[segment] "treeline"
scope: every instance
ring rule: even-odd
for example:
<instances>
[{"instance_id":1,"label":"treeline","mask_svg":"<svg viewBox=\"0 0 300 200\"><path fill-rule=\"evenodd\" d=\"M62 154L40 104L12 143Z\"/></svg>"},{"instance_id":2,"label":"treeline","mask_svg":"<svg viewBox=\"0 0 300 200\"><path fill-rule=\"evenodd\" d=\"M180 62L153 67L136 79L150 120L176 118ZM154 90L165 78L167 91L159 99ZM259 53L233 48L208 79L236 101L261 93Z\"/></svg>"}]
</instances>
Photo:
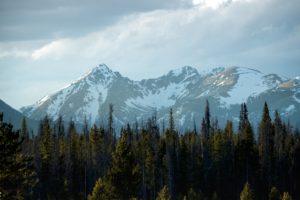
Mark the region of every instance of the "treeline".
<instances>
[{"instance_id":1,"label":"treeline","mask_svg":"<svg viewBox=\"0 0 300 200\"><path fill-rule=\"evenodd\" d=\"M175 127L172 109L169 114L169 126L161 132L155 115L142 125L136 124L122 128L118 137L116 137L113 122L113 109L110 105L108 126L88 128L87 121L82 130L77 130L72 120L66 129L61 117L53 123L47 116L40 122L39 132L30 138L25 119L23 119L21 131L13 131L12 125L4 123L0 115L0 142L1 154L0 159L1 174L0 199L87 199L91 200L130 199L159 199L186 200L248 199L300 199L300 136L298 131L282 121L278 112L275 112L274 120L271 119L267 104L265 103L256 136L251 124L248 119L248 113L246 104L241 105L238 130L234 131L232 122L228 121L224 129L219 128L217 122L211 122L211 115L207 101L200 133L195 130L179 133Z\"/></svg>"}]
</instances>

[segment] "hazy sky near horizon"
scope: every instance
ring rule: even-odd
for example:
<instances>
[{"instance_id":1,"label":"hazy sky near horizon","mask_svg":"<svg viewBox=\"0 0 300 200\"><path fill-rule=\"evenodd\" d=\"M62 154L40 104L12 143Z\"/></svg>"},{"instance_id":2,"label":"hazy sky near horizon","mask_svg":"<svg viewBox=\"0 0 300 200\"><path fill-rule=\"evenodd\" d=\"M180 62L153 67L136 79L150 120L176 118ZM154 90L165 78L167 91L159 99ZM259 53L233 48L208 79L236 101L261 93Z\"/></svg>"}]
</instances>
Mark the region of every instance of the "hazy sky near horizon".
<instances>
[{"instance_id":1,"label":"hazy sky near horizon","mask_svg":"<svg viewBox=\"0 0 300 200\"><path fill-rule=\"evenodd\" d=\"M158 77L172 69L187 65L196 67L199 71L220 66L243 66L259 70L264 73L277 73L283 76L290 77L300 76L300 0L294 0L151 0L109 0L89 0L85 1L77 0L53 0L49 1L29 0L0 0L0 99L16 108L34 103L45 95L52 93L75 80L100 63L105 63L114 71L118 71L123 75L135 80L146 78Z\"/></svg>"}]
</instances>

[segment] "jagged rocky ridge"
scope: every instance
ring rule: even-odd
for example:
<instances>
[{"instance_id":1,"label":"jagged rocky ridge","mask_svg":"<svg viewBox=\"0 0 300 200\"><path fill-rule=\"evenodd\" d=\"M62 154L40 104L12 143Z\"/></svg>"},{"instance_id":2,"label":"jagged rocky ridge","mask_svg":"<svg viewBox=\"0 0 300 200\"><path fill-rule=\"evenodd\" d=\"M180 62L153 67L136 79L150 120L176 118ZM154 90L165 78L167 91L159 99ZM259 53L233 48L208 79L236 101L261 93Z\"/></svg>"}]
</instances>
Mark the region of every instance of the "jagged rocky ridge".
<instances>
[{"instance_id":1,"label":"jagged rocky ridge","mask_svg":"<svg viewBox=\"0 0 300 200\"><path fill-rule=\"evenodd\" d=\"M282 116L292 124L296 126L300 124L299 112L300 110L300 81L298 76L292 79L283 78L275 74L271 74L265 75L258 71L252 69L239 67L219 68L210 71L199 73L195 68L187 66L171 71L167 74L157 78L138 81L133 81L110 69L103 64L96 67L83 77L55 93L44 97L33 105L21 108L24 114L32 119L40 119L47 114L54 120L60 115L67 121L71 119L80 124L86 118L91 125L93 123L105 125L107 120L108 108L111 102L114 106L114 120L117 126L121 126L127 123L145 120L155 112L159 123L167 122L169 109L173 108L177 126L181 130L193 127L194 122L199 129L206 99L209 100L212 116L217 117L221 127L225 122L229 118L235 122L238 120L240 105L244 101L248 105L250 121L256 126L261 116L262 107L265 100L268 102L271 112L278 109Z\"/></svg>"}]
</instances>

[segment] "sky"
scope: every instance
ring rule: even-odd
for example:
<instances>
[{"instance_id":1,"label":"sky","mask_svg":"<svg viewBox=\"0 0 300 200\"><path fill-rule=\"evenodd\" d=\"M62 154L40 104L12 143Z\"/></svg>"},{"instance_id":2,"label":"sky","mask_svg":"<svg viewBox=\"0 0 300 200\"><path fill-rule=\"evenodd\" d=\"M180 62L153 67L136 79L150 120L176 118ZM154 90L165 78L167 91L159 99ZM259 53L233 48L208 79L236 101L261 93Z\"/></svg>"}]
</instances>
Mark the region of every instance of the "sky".
<instances>
[{"instance_id":1,"label":"sky","mask_svg":"<svg viewBox=\"0 0 300 200\"><path fill-rule=\"evenodd\" d=\"M123 75L135 80L158 77L172 69L188 65L196 68L200 71L217 67L239 66L248 67L259 70L264 73L276 73L286 77L300 76L300 0L155 0L88 0L84 1L80 0L0 0L0 98L10 105L16 108L32 104L48 94L53 93L81 76L97 65L104 63L114 71L118 71Z\"/></svg>"}]
</instances>

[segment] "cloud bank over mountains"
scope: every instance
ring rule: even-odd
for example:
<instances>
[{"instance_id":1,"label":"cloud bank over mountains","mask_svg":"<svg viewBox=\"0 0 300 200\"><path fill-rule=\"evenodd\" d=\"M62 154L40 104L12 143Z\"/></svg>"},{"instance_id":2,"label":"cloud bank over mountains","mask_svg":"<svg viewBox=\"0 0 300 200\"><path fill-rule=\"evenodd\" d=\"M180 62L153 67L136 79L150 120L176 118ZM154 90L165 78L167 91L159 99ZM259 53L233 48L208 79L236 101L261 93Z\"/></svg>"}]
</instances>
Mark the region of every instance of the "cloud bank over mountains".
<instances>
[{"instance_id":1,"label":"cloud bank over mountains","mask_svg":"<svg viewBox=\"0 0 300 200\"><path fill-rule=\"evenodd\" d=\"M20 68L27 72L35 71L36 75L43 72L51 76L61 71L72 69L70 76L55 78L59 81L68 82L96 64L101 63L106 63L114 69L133 79L156 77L175 67L190 65L194 66L201 70L209 67L224 66L246 66L258 69L267 73L273 72L282 73L288 76L299 75L300 51L300 2L293 0L282 1L278 0L208 0L148 1L144 0L122 1L93 1L82 3L78 0L70 6L67 2L55 1L44 4L31 0L24 2L1 1L1 5L0 52L0 67L5 69L6 73L0 76L1 81L6 80L5 75L10 74ZM29 74L23 80L32 79Z\"/></svg>"}]
</instances>

